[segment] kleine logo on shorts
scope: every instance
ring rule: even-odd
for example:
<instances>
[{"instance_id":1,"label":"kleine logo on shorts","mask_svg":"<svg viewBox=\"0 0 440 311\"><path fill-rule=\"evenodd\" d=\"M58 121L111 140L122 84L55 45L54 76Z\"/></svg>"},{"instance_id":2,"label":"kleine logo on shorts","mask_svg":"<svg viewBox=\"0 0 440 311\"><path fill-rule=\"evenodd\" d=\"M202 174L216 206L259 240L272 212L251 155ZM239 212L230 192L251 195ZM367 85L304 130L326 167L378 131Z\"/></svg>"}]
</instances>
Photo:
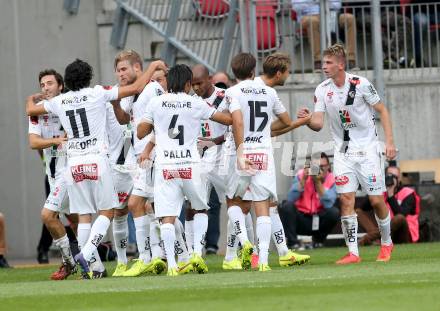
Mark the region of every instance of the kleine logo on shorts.
<instances>
[{"instance_id":1,"label":"kleine logo on shorts","mask_svg":"<svg viewBox=\"0 0 440 311\"><path fill-rule=\"evenodd\" d=\"M268 158L267 154L263 153L251 153L249 154L245 154L245 157L251 161L252 161L254 165L254 169L261 170L267 170L268 166Z\"/></svg>"},{"instance_id":2,"label":"kleine logo on shorts","mask_svg":"<svg viewBox=\"0 0 440 311\"><path fill-rule=\"evenodd\" d=\"M181 168L183 169L178 169L172 170L164 169L163 172L163 177L165 180L176 179L192 179L192 168Z\"/></svg>"},{"instance_id":3,"label":"kleine logo on shorts","mask_svg":"<svg viewBox=\"0 0 440 311\"><path fill-rule=\"evenodd\" d=\"M349 180L348 176L342 175L341 176L337 176L335 177L335 181L336 185L341 186L342 186L348 183L349 181Z\"/></svg>"},{"instance_id":4,"label":"kleine logo on shorts","mask_svg":"<svg viewBox=\"0 0 440 311\"><path fill-rule=\"evenodd\" d=\"M71 173L73 178L76 183L80 182L84 180L98 180L98 167L96 163L92 163L90 164L81 164L76 166L72 166L71 169Z\"/></svg>"}]
</instances>

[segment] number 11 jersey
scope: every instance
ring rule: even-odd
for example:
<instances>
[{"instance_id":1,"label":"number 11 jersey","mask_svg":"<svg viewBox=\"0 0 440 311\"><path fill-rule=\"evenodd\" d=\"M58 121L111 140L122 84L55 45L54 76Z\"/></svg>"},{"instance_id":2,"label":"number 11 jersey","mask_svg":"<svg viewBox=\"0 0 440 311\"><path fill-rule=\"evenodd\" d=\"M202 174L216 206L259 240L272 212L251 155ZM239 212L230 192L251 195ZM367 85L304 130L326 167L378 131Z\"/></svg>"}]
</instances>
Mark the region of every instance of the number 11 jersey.
<instances>
[{"instance_id":1,"label":"number 11 jersey","mask_svg":"<svg viewBox=\"0 0 440 311\"><path fill-rule=\"evenodd\" d=\"M107 102L118 99L118 87L103 87L98 85L93 88L84 88L78 91L71 91L60 95L50 100L44 101L44 107L47 112L58 115L62 125L67 134L68 141L67 144L67 155L70 156L92 154L108 154L108 147L106 133L106 106Z\"/></svg>"}]
</instances>

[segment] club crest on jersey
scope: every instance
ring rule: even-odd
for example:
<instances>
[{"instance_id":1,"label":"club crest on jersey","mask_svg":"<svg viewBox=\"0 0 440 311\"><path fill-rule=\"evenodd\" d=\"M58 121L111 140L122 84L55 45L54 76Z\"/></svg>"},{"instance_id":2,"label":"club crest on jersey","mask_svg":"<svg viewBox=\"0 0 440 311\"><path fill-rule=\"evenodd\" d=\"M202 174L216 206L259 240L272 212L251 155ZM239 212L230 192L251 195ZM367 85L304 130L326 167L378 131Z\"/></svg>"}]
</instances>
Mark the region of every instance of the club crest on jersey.
<instances>
[{"instance_id":1,"label":"club crest on jersey","mask_svg":"<svg viewBox=\"0 0 440 311\"><path fill-rule=\"evenodd\" d=\"M268 166L268 155L264 153L250 153L245 155L246 158L253 162L254 166L252 167L257 170L267 170Z\"/></svg>"},{"instance_id":2,"label":"club crest on jersey","mask_svg":"<svg viewBox=\"0 0 440 311\"><path fill-rule=\"evenodd\" d=\"M211 137L211 133L209 123L207 122L203 122L201 125L201 131L202 137Z\"/></svg>"},{"instance_id":3,"label":"club crest on jersey","mask_svg":"<svg viewBox=\"0 0 440 311\"><path fill-rule=\"evenodd\" d=\"M73 179L76 183L80 182L84 180L98 180L98 166L95 162L90 164L82 164L74 166L71 167L71 172Z\"/></svg>"},{"instance_id":4,"label":"club crest on jersey","mask_svg":"<svg viewBox=\"0 0 440 311\"><path fill-rule=\"evenodd\" d=\"M360 84L360 80L358 79L349 79L349 83L356 85L359 85Z\"/></svg>"},{"instance_id":5,"label":"club crest on jersey","mask_svg":"<svg viewBox=\"0 0 440 311\"><path fill-rule=\"evenodd\" d=\"M348 129L356 127L356 124L355 124L351 122L351 118L349 113L348 110L339 110L339 114L342 125L342 128L347 130Z\"/></svg>"},{"instance_id":6,"label":"club crest on jersey","mask_svg":"<svg viewBox=\"0 0 440 311\"><path fill-rule=\"evenodd\" d=\"M329 100L331 100L333 95L334 95L334 93L330 91L330 92L327 93L327 96Z\"/></svg>"},{"instance_id":7,"label":"club crest on jersey","mask_svg":"<svg viewBox=\"0 0 440 311\"><path fill-rule=\"evenodd\" d=\"M183 179L187 180L192 179L192 168L183 168L181 169L176 169L172 170L164 169L162 170L163 176L163 178L166 180L177 179Z\"/></svg>"}]
</instances>

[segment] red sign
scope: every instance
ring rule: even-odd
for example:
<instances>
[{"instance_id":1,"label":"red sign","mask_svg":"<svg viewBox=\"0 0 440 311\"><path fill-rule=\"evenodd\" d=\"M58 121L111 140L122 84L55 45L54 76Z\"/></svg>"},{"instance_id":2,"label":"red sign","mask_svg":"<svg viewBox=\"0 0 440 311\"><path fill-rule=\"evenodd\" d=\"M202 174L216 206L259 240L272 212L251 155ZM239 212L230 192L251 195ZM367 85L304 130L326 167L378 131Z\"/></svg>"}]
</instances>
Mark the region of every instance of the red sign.
<instances>
[{"instance_id":1,"label":"red sign","mask_svg":"<svg viewBox=\"0 0 440 311\"><path fill-rule=\"evenodd\" d=\"M192 179L192 168L184 168L180 169L176 169L172 170L164 169L163 172L163 176L165 180L178 179L186 179L184 180Z\"/></svg>"},{"instance_id":2,"label":"red sign","mask_svg":"<svg viewBox=\"0 0 440 311\"><path fill-rule=\"evenodd\" d=\"M72 166L71 169L71 173L73 178L76 183L80 182L84 180L98 180L98 166L95 162L90 164L81 164L76 166Z\"/></svg>"}]
</instances>

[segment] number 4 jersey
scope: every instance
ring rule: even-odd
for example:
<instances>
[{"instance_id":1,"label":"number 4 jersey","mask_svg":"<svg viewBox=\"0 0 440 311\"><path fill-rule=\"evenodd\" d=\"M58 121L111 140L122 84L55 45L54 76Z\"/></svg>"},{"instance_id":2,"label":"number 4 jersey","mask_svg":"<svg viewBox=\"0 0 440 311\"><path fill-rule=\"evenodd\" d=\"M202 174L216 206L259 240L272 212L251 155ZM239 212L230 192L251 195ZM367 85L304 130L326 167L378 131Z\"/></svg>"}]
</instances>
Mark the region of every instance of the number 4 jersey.
<instances>
[{"instance_id":1,"label":"number 4 jersey","mask_svg":"<svg viewBox=\"0 0 440 311\"><path fill-rule=\"evenodd\" d=\"M200 131L200 124L201 120L209 119L215 113L216 109L206 104L204 100L182 93L175 94L169 93L156 97L154 97L147 106L143 117L144 121L153 124L156 138L156 163L160 165L165 165L169 164L174 165L193 163L200 162L200 158L197 148L197 141Z\"/></svg>"}]
</instances>

